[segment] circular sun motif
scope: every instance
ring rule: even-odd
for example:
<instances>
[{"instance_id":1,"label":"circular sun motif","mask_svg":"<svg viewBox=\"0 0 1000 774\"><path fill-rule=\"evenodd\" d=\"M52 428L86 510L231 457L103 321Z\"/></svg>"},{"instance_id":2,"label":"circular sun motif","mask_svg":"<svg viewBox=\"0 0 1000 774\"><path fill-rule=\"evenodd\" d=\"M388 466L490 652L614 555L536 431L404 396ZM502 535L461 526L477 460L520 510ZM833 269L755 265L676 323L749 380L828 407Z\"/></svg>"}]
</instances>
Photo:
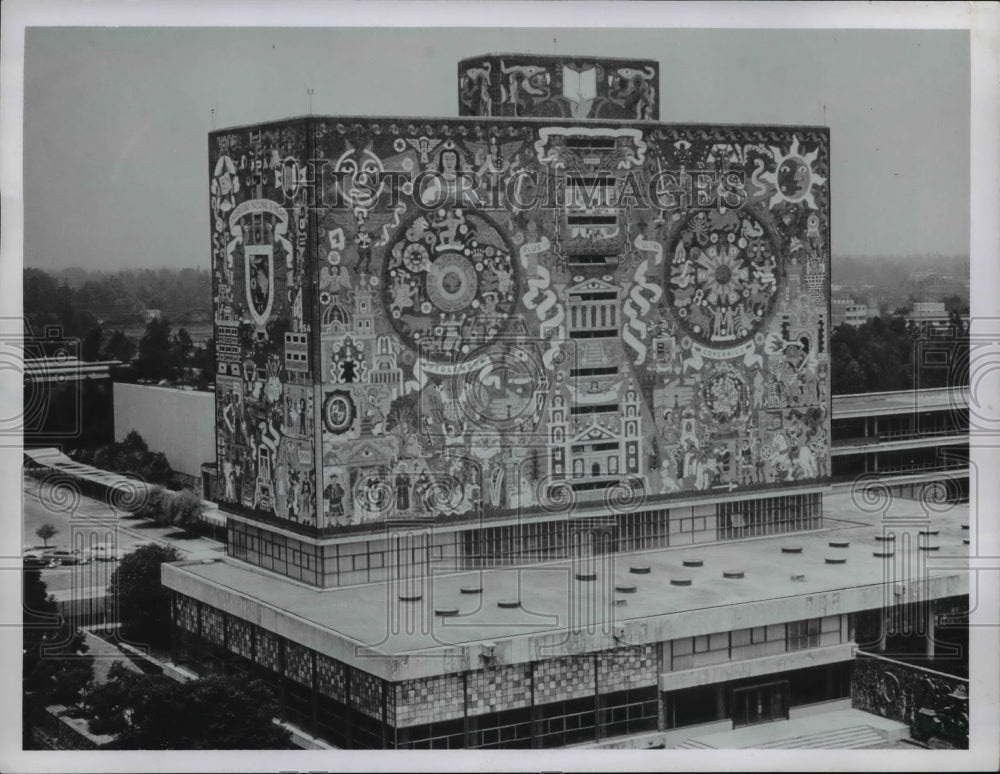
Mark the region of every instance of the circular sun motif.
<instances>
[{"instance_id":1,"label":"circular sun motif","mask_svg":"<svg viewBox=\"0 0 1000 774\"><path fill-rule=\"evenodd\" d=\"M772 184L775 190L771 195L771 204L786 202L794 203L802 201L811 209L818 209L813 194L813 188L824 187L827 178L815 172L814 165L820 153L817 149L805 154L800 148L799 140L796 135L787 153L783 153L780 148L774 147L770 149L775 162L775 170L762 173L760 179Z\"/></svg>"},{"instance_id":2,"label":"circular sun motif","mask_svg":"<svg viewBox=\"0 0 1000 774\"><path fill-rule=\"evenodd\" d=\"M715 226L709 213L699 212L691 216L668 244L668 254L672 255L667 284L672 306L682 328L698 343L717 346L739 344L751 338L766 319L772 307L777 289L778 250L760 223L751 214L744 212L737 218L721 221ZM743 232L763 235L749 240L739 237Z\"/></svg>"},{"instance_id":3,"label":"circular sun motif","mask_svg":"<svg viewBox=\"0 0 1000 774\"><path fill-rule=\"evenodd\" d=\"M442 209L432 213L418 215L400 226L383 267L381 287L388 318L399 336L420 355L439 362L450 362L467 357L492 341L505 328L516 305L518 282L518 267L506 235L483 214L460 209Z\"/></svg>"}]
</instances>

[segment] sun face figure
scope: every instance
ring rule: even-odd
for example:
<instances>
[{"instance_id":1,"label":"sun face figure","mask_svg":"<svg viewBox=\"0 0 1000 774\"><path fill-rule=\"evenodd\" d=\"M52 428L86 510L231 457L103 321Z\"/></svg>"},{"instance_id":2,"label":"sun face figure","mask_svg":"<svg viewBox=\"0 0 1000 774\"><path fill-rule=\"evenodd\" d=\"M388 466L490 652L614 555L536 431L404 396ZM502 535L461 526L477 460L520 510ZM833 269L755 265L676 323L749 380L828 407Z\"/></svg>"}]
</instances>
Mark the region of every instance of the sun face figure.
<instances>
[{"instance_id":1,"label":"sun face figure","mask_svg":"<svg viewBox=\"0 0 1000 774\"><path fill-rule=\"evenodd\" d=\"M770 183L775 189L771 196L770 206L784 202L796 203L803 202L811 209L818 209L813 194L813 189L826 184L827 178L816 173L812 168L819 155L818 149L806 154L800 152L798 136L794 136L789 152L785 154L777 147L770 147L776 166L775 170L760 174L760 180Z\"/></svg>"}]
</instances>

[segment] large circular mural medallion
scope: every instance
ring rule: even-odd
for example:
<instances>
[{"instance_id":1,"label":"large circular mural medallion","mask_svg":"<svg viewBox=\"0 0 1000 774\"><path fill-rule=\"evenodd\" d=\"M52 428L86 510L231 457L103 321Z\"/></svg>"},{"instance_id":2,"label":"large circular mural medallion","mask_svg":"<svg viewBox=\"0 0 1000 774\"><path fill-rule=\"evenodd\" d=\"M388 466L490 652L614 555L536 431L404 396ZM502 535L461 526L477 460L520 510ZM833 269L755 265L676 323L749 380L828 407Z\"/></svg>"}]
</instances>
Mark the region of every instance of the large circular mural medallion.
<instances>
[{"instance_id":1,"label":"large circular mural medallion","mask_svg":"<svg viewBox=\"0 0 1000 774\"><path fill-rule=\"evenodd\" d=\"M518 282L518 267L506 235L483 214L454 208L419 214L401 226L393 242L383 269L382 283L383 301L394 329L408 346L423 356L436 361L451 362L467 357L492 341L504 330L516 305Z\"/></svg>"},{"instance_id":2,"label":"large circular mural medallion","mask_svg":"<svg viewBox=\"0 0 1000 774\"><path fill-rule=\"evenodd\" d=\"M763 224L747 211L730 211L724 214L700 211L692 215L675 234L667 248L671 257L666 284L673 311L685 331L697 342L714 347L731 346L749 340L769 316L778 289L779 249Z\"/></svg>"}]
</instances>

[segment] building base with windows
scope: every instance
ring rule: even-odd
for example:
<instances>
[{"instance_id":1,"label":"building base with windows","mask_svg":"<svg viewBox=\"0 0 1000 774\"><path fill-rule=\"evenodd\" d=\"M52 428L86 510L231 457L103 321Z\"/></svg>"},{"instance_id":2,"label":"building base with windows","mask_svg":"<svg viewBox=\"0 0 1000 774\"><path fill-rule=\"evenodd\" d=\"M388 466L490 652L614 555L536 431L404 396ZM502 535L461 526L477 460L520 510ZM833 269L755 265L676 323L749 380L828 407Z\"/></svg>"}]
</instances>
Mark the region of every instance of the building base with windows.
<instances>
[{"instance_id":1,"label":"building base with windows","mask_svg":"<svg viewBox=\"0 0 1000 774\"><path fill-rule=\"evenodd\" d=\"M964 559L969 538L967 505L930 509L919 501L887 498L867 491L827 495L820 528L701 544L690 540L673 545L669 528L660 543L641 550L621 538L601 551L583 551L567 559L467 570L441 555L417 573L389 565L388 579L322 589L233 558L163 566L163 581L172 592L175 661L198 672L220 670L264 678L277 688L287 720L335 746L353 748L534 748L603 743L635 736L645 746L675 742L712 731L787 718L811 709L843 708L850 699L852 670L858 647L885 648L887 626L900 625L924 635L933 653L935 603L969 594ZM430 555L434 540L417 524L387 527L386 542L395 551L420 549ZM862 618L879 621L872 642L861 642L855 623ZM906 624L892 623L891 611L908 611Z\"/></svg>"}]
</instances>

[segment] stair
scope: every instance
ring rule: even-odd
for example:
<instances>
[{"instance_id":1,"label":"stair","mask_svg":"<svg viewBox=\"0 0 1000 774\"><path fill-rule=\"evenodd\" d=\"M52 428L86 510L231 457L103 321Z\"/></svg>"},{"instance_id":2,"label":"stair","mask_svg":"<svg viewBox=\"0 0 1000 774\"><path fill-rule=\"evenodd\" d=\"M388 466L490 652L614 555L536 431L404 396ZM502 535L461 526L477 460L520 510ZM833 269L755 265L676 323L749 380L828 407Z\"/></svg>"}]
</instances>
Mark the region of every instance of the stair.
<instances>
[{"instance_id":1,"label":"stair","mask_svg":"<svg viewBox=\"0 0 1000 774\"><path fill-rule=\"evenodd\" d=\"M886 747L886 739L873 728L865 724L851 727L768 741L755 744L745 745L750 749L872 749ZM697 739L689 739L671 748L675 749L717 749L712 745Z\"/></svg>"},{"instance_id":2,"label":"stair","mask_svg":"<svg viewBox=\"0 0 1000 774\"><path fill-rule=\"evenodd\" d=\"M839 729L773 741L757 745L754 749L871 749L885 746L886 742L885 738L870 726L861 725L843 729Z\"/></svg>"},{"instance_id":3,"label":"stair","mask_svg":"<svg viewBox=\"0 0 1000 774\"><path fill-rule=\"evenodd\" d=\"M715 749L712 746L694 739L689 739L682 743L673 747L672 749Z\"/></svg>"}]
</instances>

